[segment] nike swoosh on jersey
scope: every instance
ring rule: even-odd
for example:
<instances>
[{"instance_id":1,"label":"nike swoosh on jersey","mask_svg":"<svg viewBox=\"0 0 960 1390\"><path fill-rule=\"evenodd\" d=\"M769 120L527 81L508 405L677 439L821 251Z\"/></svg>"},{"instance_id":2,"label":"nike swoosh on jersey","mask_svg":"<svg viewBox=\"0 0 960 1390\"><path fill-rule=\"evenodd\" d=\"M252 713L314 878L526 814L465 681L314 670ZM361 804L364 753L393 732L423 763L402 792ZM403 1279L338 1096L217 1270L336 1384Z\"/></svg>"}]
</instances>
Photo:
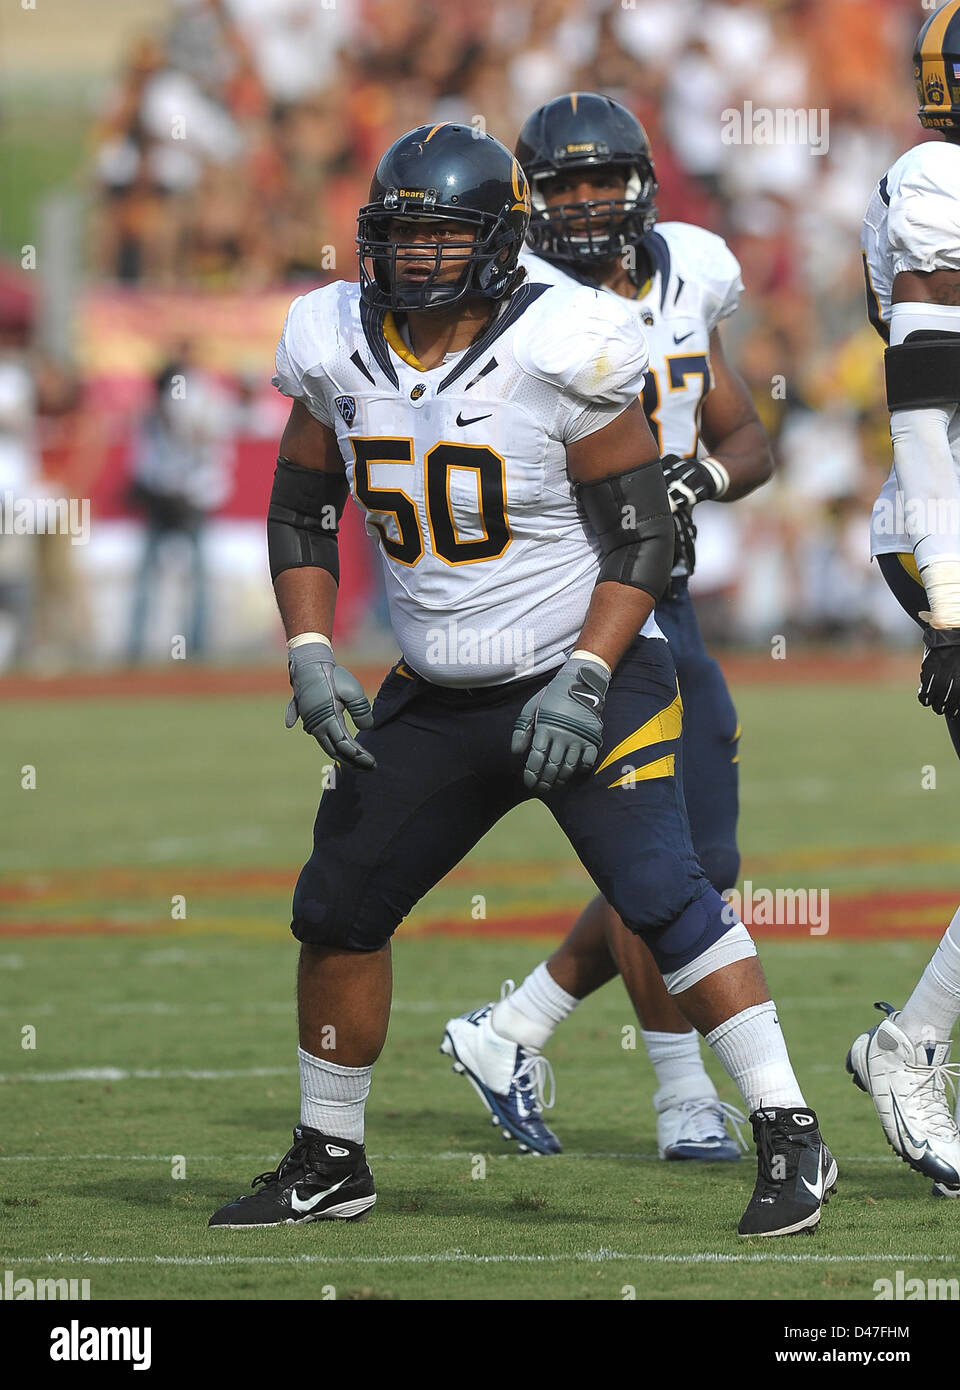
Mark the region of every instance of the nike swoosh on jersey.
<instances>
[{"instance_id":1,"label":"nike swoosh on jersey","mask_svg":"<svg viewBox=\"0 0 960 1390\"><path fill-rule=\"evenodd\" d=\"M459 412L456 418L456 424L461 427L465 427L486 419L491 418L491 414L487 414L476 417L472 417L467 419L462 418L462 416Z\"/></svg>"},{"instance_id":2,"label":"nike swoosh on jersey","mask_svg":"<svg viewBox=\"0 0 960 1390\"><path fill-rule=\"evenodd\" d=\"M344 1185L352 1175L348 1173L340 1182L308 1199L300 1199L294 1187L291 1193L291 1205L295 1211L302 1214L312 1211L325 1197L330 1195Z\"/></svg>"},{"instance_id":3,"label":"nike swoosh on jersey","mask_svg":"<svg viewBox=\"0 0 960 1390\"><path fill-rule=\"evenodd\" d=\"M674 343L678 345L684 342L694 334L695 330L692 330L681 337L674 334Z\"/></svg>"}]
</instances>

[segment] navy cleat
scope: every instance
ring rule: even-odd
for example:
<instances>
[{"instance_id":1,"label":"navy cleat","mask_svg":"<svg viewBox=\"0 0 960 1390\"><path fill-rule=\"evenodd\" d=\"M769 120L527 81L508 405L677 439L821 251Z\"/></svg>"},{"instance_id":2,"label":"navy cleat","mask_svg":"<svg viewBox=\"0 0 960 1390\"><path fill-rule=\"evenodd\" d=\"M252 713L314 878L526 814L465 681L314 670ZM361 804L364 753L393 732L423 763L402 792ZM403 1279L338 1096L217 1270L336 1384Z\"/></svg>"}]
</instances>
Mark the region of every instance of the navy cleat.
<instances>
[{"instance_id":1,"label":"navy cleat","mask_svg":"<svg viewBox=\"0 0 960 1390\"><path fill-rule=\"evenodd\" d=\"M250 1185L257 1190L222 1207L209 1219L208 1226L224 1229L242 1229L329 1220L364 1220L377 1199L373 1178L366 1161L363 1145L344 1139L328 1136L310 1127L298 1126L294 1129L294 1143L275 1169L258 1175Z\"/></svg>"},{"instance_id":2,"label":"navy cleat","mask_svg":"<svg viewBox=\"0 0 960 1390\"><path fill-rule=\"evenodd\" d=\"M501 1127L505 1140L517 1140L519 1151L548 1155L562 1152L560 1142L542 1120L542 1108L552 1108L555 1098L555 1087L551 1065L539 1052L521 1046L496 1033L491 1023L492 1003L465 1015L447 1021L440 1051L453 1059L453 1070L466 1076L489 1112L492 1125Z\"/></svg>"}]
</instances>

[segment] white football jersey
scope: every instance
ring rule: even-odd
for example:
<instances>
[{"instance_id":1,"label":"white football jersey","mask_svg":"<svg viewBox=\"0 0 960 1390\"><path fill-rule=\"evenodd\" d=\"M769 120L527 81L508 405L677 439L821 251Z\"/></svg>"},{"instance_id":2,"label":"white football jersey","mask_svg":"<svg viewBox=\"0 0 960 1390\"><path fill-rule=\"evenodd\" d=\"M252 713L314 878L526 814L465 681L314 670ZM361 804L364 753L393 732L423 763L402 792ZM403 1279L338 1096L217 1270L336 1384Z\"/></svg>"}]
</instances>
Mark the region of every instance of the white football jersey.
<instances>
[{"instance_id":1,"label":"white football jersey","mask_svg":"<svg viewBox=\"0 0 960 1390\"><path fill-rule=\"evenodd\" d=\"M521 286L475 343L428 371L420 366L391 316L363 305L357 285L340 281L294 300L278 347L276 385L337 433L353 497L367 513L367 530L380 541L392 626L406 662L426 679L442 685L467 686L498 684L548 671L566 660L579 635L599 572L601 549L582 524L566 469L566 446L600 429L624 411L642 389L648 353L638 320L625 303L584 286ZM661 637L652 616L641 630L644 636Z\"/></svg>"},{"instance_id":2,"label":"white football jersey","mask_svg":"<svg viewBox=\"0 0 960 1390\"><path fill-rule=\"evenodd\" d=\"M911 148L890 167L873 193L864 218L861 242L870 320L884 340L888 342L892 287L896 275L903 271L929 272L940 269L960 269L960 146L932 140ZM903 510L895 471L892 467L874 507L871 528L871 554L912 552L913 544L904 527ZM960 472L960 410L950 423L948 434L953 454Z\"/></svg>"},{"instance_id":3,"label":"white football jersey","mask_svg":"<svg viewBox=\"0 0 960 1390\"><path fill-rule=\"evenodd\" d=\"M661 454L689 457L698 453L702 401L713 384L708 340L714 327L737 310L743 289L740 264L721 237L694 225L678 222L661 223L643 240L654 270L648 287L632 301L609 291L635 312L640 321L650 354L642 401ZM526 250L520 258L532 282L567 283L580 278ZM687 573L684 565L678 565L674 574Z\"/></svg>"}]
</instances>

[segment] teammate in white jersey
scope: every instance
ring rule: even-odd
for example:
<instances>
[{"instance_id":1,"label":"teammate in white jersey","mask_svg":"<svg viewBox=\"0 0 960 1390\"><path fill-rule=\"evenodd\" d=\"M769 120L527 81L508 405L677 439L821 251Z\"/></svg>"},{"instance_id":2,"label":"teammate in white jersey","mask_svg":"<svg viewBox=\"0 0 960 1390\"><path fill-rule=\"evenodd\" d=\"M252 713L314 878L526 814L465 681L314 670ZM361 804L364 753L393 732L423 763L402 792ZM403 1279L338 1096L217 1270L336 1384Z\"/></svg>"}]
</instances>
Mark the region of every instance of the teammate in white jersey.
<instances>
[{"instance_id":1,"label":"teammate in white jersey","mask_svg":"<svg viewBox=\"0 0 960 1390\"><path fill-rule=\"evenodd\" d=\"M886 343L885 364L894 464L872 513L872 549L886 581L899 602L922 628L925 648L918 692L921 703L944 716L956 751L960 757L960 0L949 0L926 21L916 42L914 68L922 126L943 132L944 140L919 144L897 160L880 181L868 207L863 226L862 247L870 318ZM958 1072L949 1062L952 1030L960 1015L960 915L958 911L902 1011L878 1005L889 1017L854 1041L846 1062L856 1084L871 1094L889 1144L914 1169L934 1179L934 1195L960 1197L960 1134L948 1101L947 1084Z\"/></svg>"},{"instance_id":2,"label":"teammate in white jersey","mask_svg":"<svg viewBox=\"0 0 960 1390\"><path fill-rule=\"evenodd\" d=\"M211 1225L241 1227L363 1216L377 1199L364 1151L364 1103L390 1015L390 937L408 911L510 808L535 795L551 811L587 870L632 931L643 934L684 1015L703 1032L749 1104L758 1141L758 1179L739 1234L774 1236L815 1228L838 1171L796 1081L752 941L704 875L693 850L680 785L672 769L635 785L627 751L639 730L656 725L673 740L681 723L675 669L652 612L671 574L674 534L661 460L638 400L648 353L637 318L621 300L588 287L557 288L531 283L517 263L529 218L529 191L520 165L497 140L452 123L410 131L384 154L358 221L361 284L334 284L293 303L277 356L277 384L295 401L281 444L268 521L271 569L287 636L293 699L288 715L339 761L335 786L324 792L315 822L314 849L295 890L292 930L302 944L299 971L301 1122L280 1167L255 1179L257 1192L220 1208ZM330 642L337 587L336 525L350 489L380 540L393 622L404 652L370 709L355 678L337 664ZM361 732L349 735L345 709Z\"/></svg>"},{"instance_id":3,"label":"teammate in white jersey","mask_svg":"<svg viewBox=\"0 0 960 1390\"><path fill-rule=\"evenodd\" d=\"M580 92L557 98L534 111L525 123L515 151L530 181L534 208L527 246L521 258L531 280L569 287L577 281L602 287L641 322L651 355L643 392L644 410L661 452L676 456L666 471L678 536L671 585L657 606L657 619L671 647L683 706L682 777L694 848L709 879L721 894L735 885L740 867L737 843L739 723L721 671L704 647L687 585L695 560L692 507L705 498L736 500L767 480L772 468L769 444L745 386L725 358L719 325L736 311L743 288L739 264L720 236L680 221L656 225L656 181L647 134L630 111L606 96ZM740 1150L725 1128L728 1113L703 1065L698 1038L668 995L650 952L624 925L601 895L589 904L558 951L534 970L515 992L489 1008L449 1022L442 1047L471 1081L492 1116L521 1147L548 1154L561 1151L557 1138L543 1123L538 1097L512 1085L577 1004L620 972L639 1018L645 1047L655 1070L658 1153L662 1159L736 1160ZM664 732L651 729L631 752L640 776L656 775Z\"/></svg>"}]
</instances>

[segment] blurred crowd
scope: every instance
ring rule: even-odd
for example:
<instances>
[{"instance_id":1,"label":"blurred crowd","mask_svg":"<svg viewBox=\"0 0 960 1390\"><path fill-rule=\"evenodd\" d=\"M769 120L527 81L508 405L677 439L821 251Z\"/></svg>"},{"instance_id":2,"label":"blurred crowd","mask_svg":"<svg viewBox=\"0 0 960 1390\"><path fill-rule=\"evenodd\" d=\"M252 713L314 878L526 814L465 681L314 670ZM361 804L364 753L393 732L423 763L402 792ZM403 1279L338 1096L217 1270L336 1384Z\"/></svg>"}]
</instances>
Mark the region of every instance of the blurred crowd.
<instances>
[{"instance_id":1,"label":"blurred crowd","mask_svg":"<svg viewBox=\"0 0 960 1390\"><path fill-rule=\"evenodd\" d=\"M463 0L170 0L167 25L136 42L104 107L95 139L96 225L89 252L99 276L124 285L252 291L283 283L295 290L355 274L355 218L378 155L400 132L427 121L457 120L480 125L510 144L531 108L566 90L602 90L631 107L649 131L660 188L660 217L697 222L724 236L740 259L747 289L741 310L725 327L728 352L746 378L775 444L779 472L771 484L738 506L701 509L701 557L695 582L706 626L715 641L766 641L773 630L820 638L903 634L904 628L868 558L867 517L890 457L878 340L866 323L858 246L860 222L874 182L891 161L923 135L916 121L910 60L913 38L928 12L915 0L487 0L482 6ZM752 122L756 112L808 111L811 142L762 143Z\"/></svg>"}]
</instances>

